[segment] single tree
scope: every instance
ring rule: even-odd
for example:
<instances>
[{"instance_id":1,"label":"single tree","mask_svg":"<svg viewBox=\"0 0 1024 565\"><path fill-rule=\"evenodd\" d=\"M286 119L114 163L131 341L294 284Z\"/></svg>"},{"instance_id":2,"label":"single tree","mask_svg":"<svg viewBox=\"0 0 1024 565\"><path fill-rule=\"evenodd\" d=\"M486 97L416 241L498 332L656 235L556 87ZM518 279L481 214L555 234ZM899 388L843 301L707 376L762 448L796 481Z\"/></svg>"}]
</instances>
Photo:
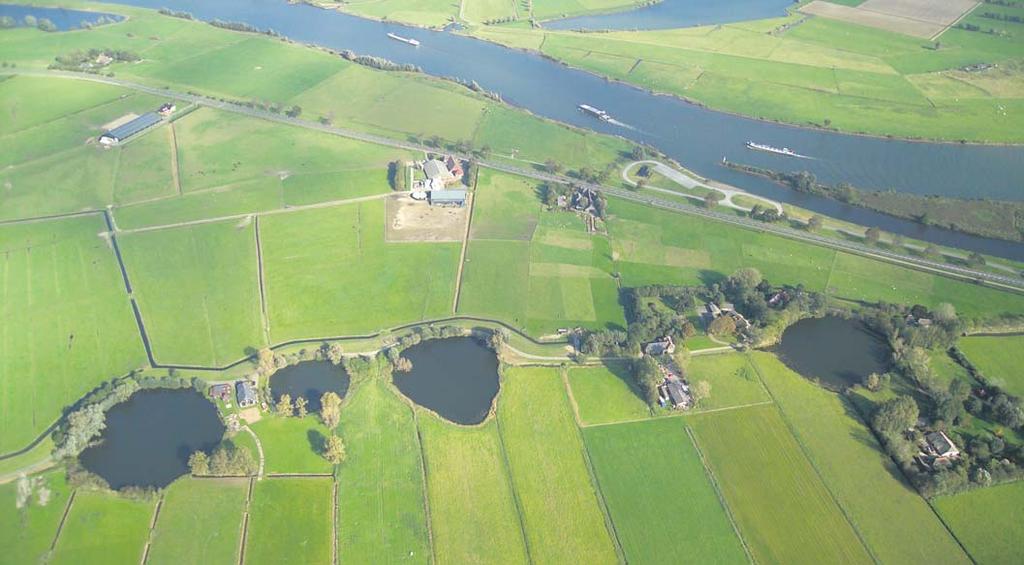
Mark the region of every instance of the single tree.
<instances>
[{"instance_id":1,"label":"single tree","mask_svg":"<svg viewBox=\"0 0 1024 565\"><path fill-rule=\"evenodd\" d=\"M304 418L307 414L307 407L308 401L304 397L300 396L295 399L294 405L297 417Z\"/></svg>"},{"instance_id":2,"label":"single tree","mask_svg":"<svg viewBox=\"0 0 1024 565\"><path fill-rule=\"evenodd\" d=\"M824 221L823 217L819 215L815 214L809 218L807 226L810 231L818 231L823 227Z\"/></svg>"},{"instance_id":3,"label":"single tree","mask_svg":"<svg viewBox=\"0 0 1024 565\"><path fill-rule=\"evenodd\" d=\"M933 244L927 244L922 253L928 258L934 260L938 260L942 258L941 252L937 246Z\"/></svg>"},{"instance_id":4,"label":"single tree","mask_svg":"<svg viewBox=\"0 0 1024 565\"><path fill-rule=\"evenodd\" d=\"M412 363L408 358L404 357L398 357L394 364L395 371L406 373L411 372L413 367Z\"/></svg>"},{"instance_id":5,"label":"single tree","mask_svg":"<svg viewBox=\"0 0 1024 565\"><path fill-rule=\"evenodd\" d=\"M710 193L705 196L704 200L704 204L706 208L711 209L717 206L719 202L720 198L714 193Z\"/></svg>"},{"instance_id":6,"label":"single tree","mask_svg":"<svg viewBox=\"0 0 1024 565\"><path fill-rule=\"evenodd\" d=\"M321 418L325 426L333 430L338 424L340 420L340 413L341 399L335 392L325 392L321 398Z\"/></svg>"},{"instance_id":7,"label":"single tree","mask_svg":"<svg viewBox=\"0 0 1024 565\"><path fill-rule=\"evenodd\" d=\"M547 159L544 166L546 171L552 174L560 174L563 170L563 165L559 162L552 159Z\"/></svg>"},{"instance_id":8,"label":"single tree","mask_svg":"<svg viewBox=\"0 0 1024 565\"><path fill-rule=\"evenodd\" d=\"M276 410L279 415L287 417L291 417L293 414L293 408L290 394L286 393L280 396L276 406Z\"/></svg>"},{"instance_id":9,"label":"single tree","mask_svg":"<svg viewBox=\"0 0 1024 565\"><path fill-rule=\"evenodd\" d=\"M984 256L977 252L971 252L967 259L967 263L971 266L976 268L981 267L986 265L986 260Z\"/></svg>"},{"instance_id":10,"label":"single tree","mask_svg":"<svg viewBox=\"0 0 1024 565\"><path fill-rule=\"evenodd\" d=\"M881 389L881 384L882 380L879 374L875 372L871 372L865 379L864 385L869 391L876 392Z\"/></svg>"},{"instance_id":11,"label":"single tree","mask_svg":"<svg viewBox=\"0 0 1024 565\"><path fill-rule=\"evenodd\" d=\"M194 476L202 476L210 474L210 463L208 455L204 451L198 450L190 455L188 462L190 473Z\"/></svg>"},{"instance_id":12,"label":"single tree","mask_svg":"<svg viewBox=\"0 0 1024 565\"><path fill-rule=\"evenodd\" d=\"M736 321L730 316L726 315L722 315L712 321L708 327L708 333L717 336L725 336L735 334L736 330Z\"/></svg>"},{"instance_id":13,"label":"single tree","mask_svg":"<svg viewBox=\"0 0 1024 565\"><path fill-rule=\"evenodd\" d=\"M691 395L695 406L699 406L702 402L710 397L711 393L711 384L705 380L701 380L695 382L691 388Z\"/></svg>"},{"instance_id":14,"label":"single tree","mask_svg":"<svg viewBox=\"0 0 1024 565\"><path fill-rule=\"evenodd\" d=\"M323 454L324 458L333 464L338 465L345 461L346 457L346 450L345 445L341 437L333 434L327 438Z\"/></svg>"},{"instance_id":15,"label":"single tree","mask_svg":"<svg viewBox=\"0 0 1024 565\"><path fill-rule=\"evenodd\" d=\"M257 355L258 367L257 371L263 375L268 375L273 373L275 369L274 354L272 350L268 348L263 348L258 351Z\"/></svg>"},{"instance_id":16,"label":"single tree","mask_svg":"<svg viewBox=\"0 0 1024 565\"><path fill-rule=\"evenodd\" d=\"M864 239L865 243L870 245L874 245L878 243L880 239L881 235L881 230L876 227L869 227L865 232Z\"/></svg>"}]
</instances>

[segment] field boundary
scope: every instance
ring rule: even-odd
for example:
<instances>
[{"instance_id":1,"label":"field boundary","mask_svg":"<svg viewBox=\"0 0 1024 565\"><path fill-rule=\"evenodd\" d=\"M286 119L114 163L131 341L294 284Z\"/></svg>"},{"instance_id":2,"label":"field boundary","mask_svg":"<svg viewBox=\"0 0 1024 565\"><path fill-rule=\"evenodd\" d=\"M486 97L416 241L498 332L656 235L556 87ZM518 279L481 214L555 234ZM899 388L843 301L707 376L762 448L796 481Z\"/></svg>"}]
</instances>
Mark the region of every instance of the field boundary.
<instances>
[{"instance_id":1,"label":"field boundary","mask_svg":"<svg viewBox=\"0 0 1024 565\"><path fill-rule=\"evenodd\" d=\"M248 484L247 494L243 513L242 520L239 544L238 561L238 565L244 565L248 531L248 527L251 503L255 480L250 477Z\"/></svg>"},{"instance_id":2,"label":"field boundary","mask_svg":"<svg viewBox=\"0 0 1024 565\"><path fill-rule=\"evenodd\" d=\"M494 418L499 446L501 451L504 471L505 476L509 482L509 486L512 493L513 502L516 509L519 524L528 563L534 563L530 546L522 505L512 472L510 460L505 445L500 419L495 414Z\"/></svg>"},{"instance_id":3,"label":"field boundary","mask_svg":"<svg viewBox=\"0 0 1024 565\"><path fill-rule=\"evenodd\" d=\"M418 414L415 407L406 404L412 412L417 443L420 453L420 468L424 494L423 498L428 538L430 547L431 563L436 563L437 560L432 528L432 520L429 501L429 488L426 469L427 465L426 452L423 445L422 434L418 419Z\"/></svg>"},{"instance_id":4,"label":"field boundary","mask_svg":"<svg viewBox=\"0 0 1024 565\"><path fill-rule=\"evenodd\" d=\"M259 217L258 215L253 218L254 227L257 264L257 272L263 331L265 343L270 343L270 324L267 309L267 304L265 286L265 279L259 223Z\"/></svg>"},{"instance_id":5,"label":"field boundary","mask_svg":"<svg viewBox=\"0 0 1024 565\"><path fill-rule=\"evenodd\" d=\"M746 555L751 563L755 564L758 562L747 543L734 517L731 509L721 490L717 480L703 451L694 433L688 425L684 425L683 427L697 453L703 468L708 479L711 484L716 495Z\"/></svg>"},{"instance_id":6,"label":"field boundary","mask_svg":"<svg viewBox=\"0 0 1024 565\"><path fill-rule=\"evenodd\" d=\"M147 539L143 549L143 553L140 561L141 565L145 565L148 561L154 534L162 508L164 500L164 496L162 493L157 500L151 520Z\"/></svg>"},{"instance_id":7,"label":"field boundary","mask_svg":"<svg viewBox=\"0 0 1024 565\"><path fill-rule=\"evenodd\" d=\"M57 527L52 541L50 547L50 552L54 551L59 539L68 516L71 510L77 493L77 488L70 495L65 507L64 512Z\"/></svg>"},{"instance_id":8,"label":"field boundary","mask_svg":"<svg viewBox=\"0 0 1024 565\"><path fill-rule=\"evenodd\" d=\"M464 267L468 248L470 240L471 229L477 191L479 174L474 177L473 189L469 195L469 210L462 245L455 283L456 282L452 313L457 315L461 294L461 281L464 271Z\"/></svg>"}]
</instances>

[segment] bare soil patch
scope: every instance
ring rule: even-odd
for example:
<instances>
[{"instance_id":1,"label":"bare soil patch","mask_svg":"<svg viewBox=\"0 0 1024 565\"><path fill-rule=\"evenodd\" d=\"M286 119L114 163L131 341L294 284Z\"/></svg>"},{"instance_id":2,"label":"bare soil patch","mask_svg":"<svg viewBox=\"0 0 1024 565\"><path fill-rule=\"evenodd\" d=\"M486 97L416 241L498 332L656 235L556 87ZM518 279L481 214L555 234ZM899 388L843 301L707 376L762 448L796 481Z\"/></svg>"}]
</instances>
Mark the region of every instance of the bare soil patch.
<instances>
[{"instance_id":1,"label":"bare soil patch","mask_svg":"<svg viewBox=\"0 0 1024 565\"><path fill-rule=\"evenodd\" d=\"M101 131L108 131L125 124L138 117L138 114L132 113L128 113L109 122L101 126Z\"/></svg>"},{"instance_id":2,"label":"bare soil patch","mask_svg":"<svg viewBox=\"0 0 1024 565\"><path fill-rule=\"evenodd\" d=\"M921 38L932 38L938 35L978 4L975 0L868 0L856 7L835 4L821 0L816 0L799 9L804 13L876 28Z\"/></svg>"},{"instance_id":3,"label":"bare soil patch","mask_svg":"<svg viewBox=\"0 0 1024 565\"><path fill-rule=\"evenodd\" d=\"M431 241L444 242L461 241L464 235L470 207L468 205L460 208L433 206L424 201L416 201L406 194L396 194L386 199L386 242Z\"/></svg>"}]
</instances>

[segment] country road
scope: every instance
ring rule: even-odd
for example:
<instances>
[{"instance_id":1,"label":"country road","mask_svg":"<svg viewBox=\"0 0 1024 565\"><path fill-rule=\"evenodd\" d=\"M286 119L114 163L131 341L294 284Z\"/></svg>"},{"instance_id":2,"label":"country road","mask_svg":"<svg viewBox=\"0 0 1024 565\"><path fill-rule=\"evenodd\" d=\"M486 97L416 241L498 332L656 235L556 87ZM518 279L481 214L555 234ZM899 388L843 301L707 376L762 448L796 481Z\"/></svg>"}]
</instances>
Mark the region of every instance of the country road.
<instances>
[{"instance_id":1,"label":"country road","mask_svg":"<svg viewBox=\"0 0 1024 565\"><path fill-rule=\"evenodd\" d=\"M630 163L623 168L621 175L623 180L630 185L636 186L636 182L629 178L628 173L635 167L642 165L648 165L653 167L654 171L671 181L687 189L699 188L722 193L725 197L720 204L746 213L751 209L733 202L734 197L739 196L751 198L775 208L781 215L784 211L781 204L754 194L719 183L714 186L704 184L699 180L658 161L650 160L642 160ZM683 196L702 203L705 198L648 184L644 186L645 190L655 191L676 196Z\"/></svg>"},{"instance_id":2,"label":"country road","mask_svg":"<svg viewBox=\"0 0 1024 565\"><path fill-rule=\"evenodd\" d=\"M686 205L620 188L585 182L565 176L534 169L527 169L484 159L476 159L480 166L541 181L565 184L572 183L603 192L607 195L678 213L695 216L855 254L962 279L986 282L996 287L1024 292L1024 279L1017 276L1001 275L876 248L860 243L833 238L781 225L771 224L727 213ZM436 152L435 148L385 137L300 119L192 94L144 85L120 79L95 75L57 71L4 71L0 75L23 75L84 80L122 87L154 95L193 103L255 118L294 126L375 144L414 151ZM458 158L469 160L476 157L453 153Z\"/></svg>"}]
</instances>

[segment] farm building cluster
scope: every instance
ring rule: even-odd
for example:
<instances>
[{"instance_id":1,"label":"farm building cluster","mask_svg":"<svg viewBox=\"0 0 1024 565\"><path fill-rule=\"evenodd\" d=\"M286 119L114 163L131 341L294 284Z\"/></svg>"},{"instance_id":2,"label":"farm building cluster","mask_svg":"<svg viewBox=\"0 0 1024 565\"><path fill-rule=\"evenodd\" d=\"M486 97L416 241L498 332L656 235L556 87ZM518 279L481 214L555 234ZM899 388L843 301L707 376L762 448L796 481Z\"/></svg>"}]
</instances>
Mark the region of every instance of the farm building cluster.
<instances>
[{"instance_id":1,"label":"farm building cluster","mask_svg":"<svg viewBox=\"0 0 1024 565\"><path fill-rule=\"evenodd\" d=\"M588 232L596 232L601 230L599 221L603 219L607 206L606 200L600 192L592 188L584 186L548 185L545 191L544 199L547 205L557 209L573 212L581 215L586 223Z\"/></svg>"},{"instance_id":2,"label":"farm building cluster","mask_svg":"<svg viewBox=\"0 0 1024 565\"><path fill-rule=\"evenodd\" d=\"M413 200L428 200L431 205L438 206L461 207L465 205L468 194L466 189L460 185L465 175L462 163L450 154L441 158L430 158L414 164L415 169L422 172L423 178L414 180L411 187Z\"/></svg>"},{"instance_id":3,"label":"farm building cluster","mask_svg":"<svg viewBox=\"0 0 1024 565\"><path fill-rule=\"evenodd\" d=\"M238 406L241 408L246 408L257 405L258 397L255 384L249 380L239 380L234 382L234 386L229 383L222 383L209 386L208 394L212 400L219 400L224 403L230 408L230 403L233 393Z\"/></svg>"},{"instance_id":4,"label":"farm building cluster","mask_svg":"<svg viewBox=\"0 0 1024 565\"><path fill-rule=\"evenodd\" d=\"M671 336L664 336L659 339L648 343L643 346L643 352L655 360L664 380L657 386L658 394L658 401L661 406L679 410L689 409L693 404L693 399L688 382L681 369L672 357L676 349L675 342Z\"/></svg>"},{"instance_id":5,"label":"farm building cluster","mask_svg":"<svg viewBox=\"0 0 1024 565\"><path fill-rule=\"evenodd\" d=\"M960 457L960 451L948 435L941 431L936 431L925 434L919 444L920 451L916 457L916 461L924 468L929 470L946 466Z\"/></svg>"},{"instance_id":6,"label":"farm building cluster","mask_svg":"<svg viewBox=\"0 0 1024 565\"><path fill-rule=\"evenodd\" d=\"M124 122L105 131L99 138L99 143L105 147L116 145L157 125L176 111L176 106L172 103L164 103L155 111L147 112L138 116L128 116L119 120Z\"/></svg>"}]
</instances>

